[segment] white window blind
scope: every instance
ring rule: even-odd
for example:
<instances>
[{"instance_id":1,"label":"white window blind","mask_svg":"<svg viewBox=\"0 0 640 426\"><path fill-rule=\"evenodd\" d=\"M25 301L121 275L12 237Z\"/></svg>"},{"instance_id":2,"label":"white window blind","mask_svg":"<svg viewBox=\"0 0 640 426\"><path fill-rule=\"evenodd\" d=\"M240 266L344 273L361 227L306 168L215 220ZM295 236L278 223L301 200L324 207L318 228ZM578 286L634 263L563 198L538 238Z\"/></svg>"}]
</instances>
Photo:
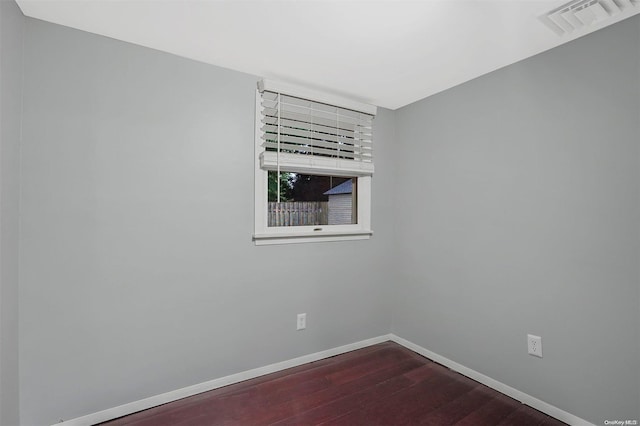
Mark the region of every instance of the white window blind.
<instances>
[{"instance_id":1,"label":"white window blind","mask_svg":"<svg viewBox=\"0 0 640 426\"><path fill-rule=\"evenodd\" d=\"M373 115L363 112L289 95L277 91L261 90L261 134L263 151L260 157L261 167L266 170L285 170L293 172L329 174L344 173L362 176L371 175L374 170L373 162L372 125Z\"/></svg>"}]
</instances>

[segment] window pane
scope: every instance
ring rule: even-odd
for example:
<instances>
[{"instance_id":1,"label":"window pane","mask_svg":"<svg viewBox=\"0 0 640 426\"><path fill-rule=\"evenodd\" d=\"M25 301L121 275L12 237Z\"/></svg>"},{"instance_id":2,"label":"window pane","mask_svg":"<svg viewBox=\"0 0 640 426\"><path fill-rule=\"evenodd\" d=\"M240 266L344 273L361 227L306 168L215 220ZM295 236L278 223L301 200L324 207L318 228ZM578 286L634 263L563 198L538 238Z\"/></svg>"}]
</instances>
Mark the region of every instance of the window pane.
<instances>
[{"instance_id":1,"label":"window pane","mask_svg":"<svg viewBox=\"0 0 640 426\"><path fill-rule=\"evenodd\" d=\"M347 177L308 175L281 171L279 178L277 171L268 171L268 227L293 226L340 225L357 223L357 177Z\"/></svg>"}]
</instances>

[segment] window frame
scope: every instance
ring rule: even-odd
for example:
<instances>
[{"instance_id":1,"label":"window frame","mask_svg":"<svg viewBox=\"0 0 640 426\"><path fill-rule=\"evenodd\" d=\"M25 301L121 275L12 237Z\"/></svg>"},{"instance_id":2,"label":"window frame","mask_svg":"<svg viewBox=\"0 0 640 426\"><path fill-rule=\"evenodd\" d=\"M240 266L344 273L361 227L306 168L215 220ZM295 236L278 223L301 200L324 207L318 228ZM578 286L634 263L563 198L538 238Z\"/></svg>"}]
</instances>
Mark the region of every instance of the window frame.
<instances>
[{"instance_id":1,"label":"window frame","mask_svg":"<svg viewBox=\"0 0 640 426\"><path fill-rule=\"evenodd\" d=\"M318 166L318 158L313 160L313 166L305 167L297 160L296 165L287 165L286 154L280 153L280 172L291 172L308 174L353 177L357 178L357 223L341 225L295 226L268 227L268 170L276 170L269 155L263 155L261 124L261 91L257 88L255 103L254 169L255 177L254 191L255 217L253 240L256 245L264 245L336 241L367 240L374 234L371 228L371 192L373 165L369 163L362 167L356 163L349 171L331 168L331 164L336 162L330 159L324 165ZM376 107L304 89L263 80L258 84L269 85L269 90L273 91L275 85L281 93L338 106L363 110L375 116Z\"/></svg>"}]
</instances>

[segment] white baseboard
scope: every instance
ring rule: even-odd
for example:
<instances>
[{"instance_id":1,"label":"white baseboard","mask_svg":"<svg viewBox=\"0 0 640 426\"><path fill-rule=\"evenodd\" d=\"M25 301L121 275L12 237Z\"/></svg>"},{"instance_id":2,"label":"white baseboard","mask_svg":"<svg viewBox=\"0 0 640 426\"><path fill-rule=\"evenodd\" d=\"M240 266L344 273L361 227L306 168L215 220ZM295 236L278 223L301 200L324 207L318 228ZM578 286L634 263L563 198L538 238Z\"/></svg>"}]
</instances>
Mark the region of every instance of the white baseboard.
<instances>
[{"instance_id":1,"label":"white baseboard","mask_svg":"<svg viewBox=\"0 0 640 426\"><path fill-rule=\"evenodd\" d=\"M232 384L301 365L391 340L391 335L383 335L373 338L315 353L234 374L220 378L168 392L94 413L57 423L51 426L88 426L93 425L181 399Z\"/></svg>"},{"instance_id":2,"label":"white baseboard","mask_svg":"<svg viewBox=\"0 0 640 426\"><path fill-rule=\"evenodd\" d=\"M394 334L388 334L346 345L242 372L154 396L59 423L51 426L88 426L103 422L201 393L268 374L366 347L391 340L413 351L519 401L568 424L574 426L596 426L589 422L536 398L426 349Z\"/></svg>"},{"instance_id":3,"label":"white baseboard","mask_svg":"<svg viewBox=\"0 0 640 426\"><path fill-rule=\"evenodd\" d=\"M517 400L533 408L568 424L574 426L595 426L594 424L527 394L462 365L398 336L391 333L391 340L411 350L451 369L459 373L485 385L499 392Z\"/></svg>"}]
</instances>

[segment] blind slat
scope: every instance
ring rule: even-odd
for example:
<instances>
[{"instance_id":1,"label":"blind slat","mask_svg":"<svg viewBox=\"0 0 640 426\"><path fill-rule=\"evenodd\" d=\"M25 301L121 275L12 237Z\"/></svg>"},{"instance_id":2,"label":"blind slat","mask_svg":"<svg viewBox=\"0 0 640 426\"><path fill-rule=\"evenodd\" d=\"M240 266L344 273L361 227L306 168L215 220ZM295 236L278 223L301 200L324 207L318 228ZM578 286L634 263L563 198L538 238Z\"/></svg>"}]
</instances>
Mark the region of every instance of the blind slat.
<instances>
[{"instance_id":1,"label":"blind slat","mask_svg":"<svg viewBox=\"0 0 640 426\"><path fill-rule=\"evenodd\" d=\"M336 150L316 147L306 147L293 143L288 143L281 140L280 145L280 152L286 152L295 153L303 155L314 155L325 154L332 157L341 158L356 159L357 154L347 151L343 151L337 152ZM268 148L278 149L278 142L266 142L262 145Z\"/></svg>"},{"instance_id":2,"label":"blind slat","mask_svg":"<svg viewBox=\"0 0 640 426\"><path fill-rule=\"evenodd\" d=\"M371 161L372 155L372 151L369 149L355 151L346 149L338 151L334 149L321 146L301 145L296 143L281 139L280 144L280 152L292 152L304 155L320 155L318 154L333 156L340 158L346 158L346 157L355 159L358 158L364 161ZM277 151L278 147L277 141L273 140L267 140L260 145L268 150Z\"/></svg>"},{"instance_id":3,"label":"blind slat","mask_svg":"<svg viewBox=\"0 0 640 426\"><path fill-rule=\"evenodd\" d=\"M333 143L349 144L354 145L367 144L371 143L370 138L366 138L361 135L353 134L349 136L331 134L314 130L280 126L280 134L283 135L298 136L303 138L326 141L330 141ZM261 129L264 133L265 137L272 135L277 135L278 131L278 125L264 125Z\"/></svg>"},{"instance_id":4,"label":"blind slat","mask_svg":"<svg viewBox=\"0 0 640 426\"><path fill-rule=\"evenodd\" d=\"M371 139L371 129L359 126L352 130L341 129L334 126L327 126L317 123L312 123L287 119L281 117L280 122L281 127L284 127L317 131L326 133L330 133L348 137L355 134L358 137L366 137ZM266 125L272 125L277 126L278 122L277 117L267 116L263 116L261 122Z\"/></svg>"},{"instance_id":5,"label":"blind slat","mask_svg":"<svg viewBox=\"0 0 640 426\"><path fill-rule=\"evenodd\" d=\"M318 116L305 113L298 111L284 109L280 111L281 120L283 118L306 123L317 123L328 127L344 129L353 131L358 127L370 128L370 122L363 120L357 120L342 116L335 115L335 118L328 118L324 116ZM263 108L263 115L270 117L277 118L278 111L277 108Z\"/></svg>"},{"instance_id":6,"label":"blind slat","mask_svg":"<svg viewBox=\"0 0 640 426\"><path fill-rule=\"evenodd\" d=\"M339 144L329 141L305 138L301 138L294 136L281 134L279 141L297 145L306 149L306 148L321 147L342 151L357 152L361 151L361 146L350 144ZM265 134L262 139L266 142L272 142L277 143L277 135Z\"/></svg>"},{"instance_id":7,"label":"blind slat","mask_svg":"<svg viewBox=\"0 0 640 426\"><path fill-rule=\"evenodd\" d=\"M360 119L364 116L370 116L367 114L339 107L285 95L281 95L279 101L282 110L290 107L298 109L307 110L321 115L325 113L332 114L337 114L343 116L350 117L354 119ZM278 104L278 96L272 96L270 97L263 97L262 106L273 108Z\"/></svg>"}]
</instances>

